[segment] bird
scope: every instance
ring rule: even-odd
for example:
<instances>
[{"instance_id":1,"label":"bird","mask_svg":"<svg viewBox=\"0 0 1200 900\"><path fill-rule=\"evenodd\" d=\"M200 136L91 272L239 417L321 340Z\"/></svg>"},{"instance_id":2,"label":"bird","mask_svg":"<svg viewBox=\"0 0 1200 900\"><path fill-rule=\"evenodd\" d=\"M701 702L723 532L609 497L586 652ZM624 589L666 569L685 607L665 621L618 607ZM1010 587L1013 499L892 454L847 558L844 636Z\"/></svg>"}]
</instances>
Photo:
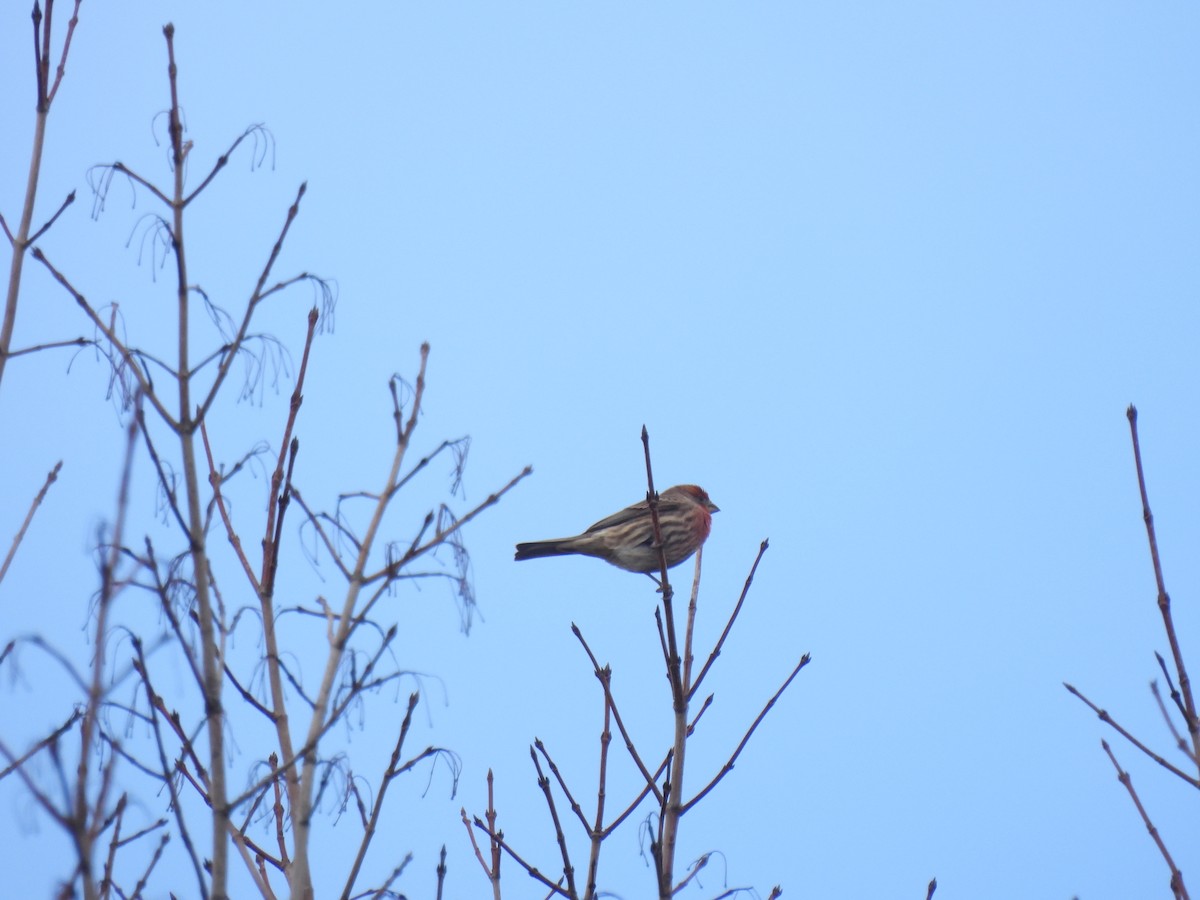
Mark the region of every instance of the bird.
<instances>
[{"instance_id":1,"label":"bird","mask_svg":"<svg viewBox=\"0 0 1200 900\"><path fill-rule=\"evenodd\" d=\"M574 554L596 557L627 571L648 574L660 570L662 564L658 549L655 545L653 524L648 501L644 500L596 522L581 534L571 537L516 544L515 560ZM713 513L720 511L702 488L692 484L673 486L660 494L658 504L659 526L668 569L690 558L709 536Z\"/></svg>"}]
</instances>

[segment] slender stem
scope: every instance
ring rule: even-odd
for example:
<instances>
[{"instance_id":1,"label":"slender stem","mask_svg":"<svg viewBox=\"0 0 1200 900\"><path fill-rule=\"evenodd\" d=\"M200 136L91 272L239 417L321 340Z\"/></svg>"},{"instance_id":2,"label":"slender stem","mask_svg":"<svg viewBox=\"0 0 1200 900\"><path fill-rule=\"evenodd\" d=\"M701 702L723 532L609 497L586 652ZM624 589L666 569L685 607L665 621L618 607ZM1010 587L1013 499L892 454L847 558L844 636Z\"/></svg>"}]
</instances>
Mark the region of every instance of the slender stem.
<instances>
[{"instance_id":1,"label":"slender stem","mask_svg":"<svg viewBox=\"0 0 1200 900\"><path fill-rule=\"evenodd\" d=\"M1127 410L1127 417L1129 421L1140 495L1156 583L1158 604L1162 616L1178 678L1179 688L1183 699L1185 723L1192 740L1192 757L1200 767L1200 721L1189 677L1174 625L1169 594L1166 589L1143 469L1137 425L1137 409L1131 404Z\"/></svg>"},{"instance_id":2,"label":"slender stem","mask_svg":"<svg viewBox=\"0 0 1200 900\"><path fill-rule=\"evenodd\" d=\"M0 566L0 582L2 582L21 542L37 510L44 499L50 487L56 480L63 464L60 459L50 472L38 493L32 502L24 520L15 537L6 556Z\"/></svg>"},{"instance_id":3,"label":"slender stem","mask_svg":"<svg viewBox=\"0 0 1200 900\"><path fill-rule=\"evenodd\" d=\"M65 36L53 86L49 82L51 26L54 0L46 0L46 13L44 23L39 8L35 3L33 16L36 94L36 114L25 197L16 234L11 236L12 252L3 316L0 320L0 382L2 382L7 360L11 355L11 345L15 324L25 254L31 244L52 225L57 213L41 228L31 236L31 230L50 107L65 74L65 67L78 17L81 0L75 0L73 12ZM71 198L60 208L59 214L74 196L73 192Z\"/></svg>"},{"instance_id":4,"label":"slender stem","mask_svg":"<svg viewBox=\"0 0 1200 900\"><path fill-rule=\"evenodd\" d=\"M284 468L285 453L291 446L291 459L294 464L296 448L292 435L302 398L302 391L317 321L316 309L309 313L305 346L276 467L272 475L268 507L268 519L263 539L264 555L261 573L257 581L266 653L266 669L271 692L272 716L283 759L292 759L295 754L281 672L274 606L275 577L279 559L283 513L286 507ZM301 789L298 769L292 766L284 775L290 810L296 810L301 802ZM290 465L285 483L290 487Z\"/></svg>"},{"instance_id":5,"label":"slender stem","mask_svg":"<svg viewBox=\"0 0 1200 900\"><path fill-rule=\"evenodd\" d=\"M589 858L585 888L585 900L593 900L596 895L596 887L601 847L604 837L604 816L606 797L607 768L608 752L611 740L611 669L606 666L601 679L604 695L603 729L600 736L600 751L596 811L594 825L590 830Z\"/></svg>"},{"instance_id":6,"label":"slender stem","mask_svg":"<svg viewBox=\"0 0 1200 900\"><path fill-rule=\"evenodd\" d=\"M1182 874L1175 863L1158 830L1152 821L1133 785L1129 773L1123 770L1107 742L1102 740L1102 747L1116 770L1118 779L1126 789L1146 828L1168 867L1171 873L1170 885L1176 900L1189 900L1189 895L1183 880Z\"/></svg>"},{"instance_id":7,"label":"slender stem","mask_svg":"<svg viewBox=\"0 0 1200 900\"><path fill-rule=\"evenodd\" d=\"M3 318L0 322L0 382L2 382L13 334L25 255L30 243L30 234L43 153L49 108L46 104L39 102L35 123L31 155L24 202L16 233L13 237L12 255Z\"/></svg>"},{"instance_id":8,"label":"slender stem","mask_svg":"<svg viewBox=\"0 0 1200 900\"><path fill-rule=\"evenodd\" d=\"M647 472L648 502L656 545L660 553L662 602L668 651L667 656L667 673L671 691L674 728L674 735L670 773L662 808L661 837L657 855L660 900L671 900L674 893L674 861L679 821L682 811L682 792L686 743L688 731L687 714L689 698L683 680L681 660L673 606L673 590L668 581L668 569L658 513L658 496L654 488L648 432L644 425L641 433ZM698 583L700 571L700 555L698 551L695 576Z\"/></svg>"},{"instance_id":9,"label":"slender stem","mask_svg":"<svg viewBox=\"0 0 1200 900\"><path fill-rule=\"evenodd\" d=\"M336 675L342 664L349 639L359 619L354 613L365 581L364 574L379 529L401 469L422 405L429 348L427 343L422 345L420 364L410 416L397 442L390 471L361 544L342 606L333 623L329 652L310 721L301 769L297 804L292 809L295 848L293 894L294 900L311 900L311 880L309 872L311 821L317 773L317 756L315 749L320 736L329 726L327 717L332 699ZM300 884L305 885L306 890L297 889Z\"/></svg>"},{"instance_id":10,"label":"slender stem","mask_svg":"<svg viewBox=\"0 0 1200 900\"><path fill-rule=\"evenodd\" d=\"M92 662L92 676L88 687L87 700L80 726L80 753L76 772L74 804L70 817L84 897L88 900L98 900L98 890L93 871L95 836L89 811L89 776L92 766L93 752L105 690L104 671L109 612L118 589L117 568L120 557L130 485L136 425L131 419L127 434L125 457L118 497L117 514L109 550L102 566L102 581L96 616L95 650ZM107 817L103 807L107 784L98 793L94 819L101 822ZM106 774L111 772L111 761Z\"/></svg>"},{"instance_id":11,"label":"slender stem","mask_svg":"<svg viewBox=\"0 0 1200 900\"><path fill-rule=\"evenodd\" d=\"M186 487L188 531L201 645L206 725L208 740L209 800L212 810L211 896L216 900L227 899L229 814L225 770L222 654L214 615L196 448L197 421L192 411L189 353L189 306L190 296L184 238L184 175L188 150L185 146L178 95L177 70L173 45L174 27L169 23L164 29L168 53L168 69L171 97L169 124L174 179L171 238L177 272L177 318L178 340L177 380L179 393L178 428Z\"/></svg>"},{"instance_id":12,"label":"slender stem","mask_svg":"<svg viewBox=\"0 0 1200 900\"><path fill-rule=\"evenodd\" d=\"M769 545L765 538L761 544L758 554L745 581L742 591L722 633L694 682L689 683L689 700L695 695L711 667L719 655L724 643L730 632L747 596L758 566Z\"/></svg>"},{"instance_id":13,"label":"slender stem","mask_svg":"<svg viewBox=\"0 0 1200 900\"><path fill-rule=\"evenodd\" d=\"M371 842L376 833L387 789L402 767L400 763L400 758L403 746L411 726L413 714L419 699L419 694L415 692L410 695L407 707L388 767L378 787L370 815L354 861L349 872L342 894L342 900L349 900L355 882L361 869Z\"/></svg>"}]
</instances>

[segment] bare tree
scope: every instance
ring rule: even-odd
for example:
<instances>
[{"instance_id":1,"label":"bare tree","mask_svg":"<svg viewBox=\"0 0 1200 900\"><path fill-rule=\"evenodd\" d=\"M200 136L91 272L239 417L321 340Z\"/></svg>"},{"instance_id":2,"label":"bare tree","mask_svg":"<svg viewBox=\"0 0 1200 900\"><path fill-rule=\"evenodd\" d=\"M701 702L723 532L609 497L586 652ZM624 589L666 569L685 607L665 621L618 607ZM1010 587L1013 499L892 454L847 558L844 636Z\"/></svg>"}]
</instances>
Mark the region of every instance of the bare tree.
<instances>
[{"instance_id":1,"label":"bare tree","mask_svg":"<svg viewBox=\"0 0 1200 900\"><path fill-rule=\"evenodd\" d=\"M542 740L536 740L529 751L559 849L562 876L555 878L524 856L500 830L494 800L492 772L488 773L489 805L484 817L461 815L496 900L501 900L501 863L505 853L552 896L589 900L601 895L600 865L602 848L609 837L648 802L651 809L645 821L658 898L668 900L694 880L710 859L708 853L690 862L681 876L676 858L680 828L686 814L699 804L730 772L758 726L811 657L806 652L751 721L724 764L699 790L685 794L685 762L688 745L715 696L709 692L694 715L689 712L736 622L768 544L764 539L722 632L697 673L694 669L693 637L697 615L703 547L697 551L692 587L684 617L678 617L659 524L658 495L655 490L647 430L643 427L642 438L647 474L647 494L661 565L661 603L654 614L668 685L673 739L670 747L652 756L626 727L612 689L612 669L601 664L577 625L570 626L588 658L603 695L599 762L595 788L595 815L589 819L583 811L578 788L571 789ZM644 784L632 797L626 798L616 816L608 812L609 751L614 723ZM585 840L587 861L582 882L565 826L553 785L565 801ZM490 852L487 860L475 838L475 830L486 836ZM718 896L727 897L749 888L726 889ZM778 885L768 894L771 900L783 893ZM646 762L659 760L652 770Z\"/></svg>"},{"instance_id":2,"label":"bare tree","mask_svg":"<svg viewBox=\"0 0 1200 900\"><path fill-rule=\"evenodd\" d=\"M379 486L343 494L332 513L305 499L296 483L300 448L297 430L315 337L332 315L335 297L330 283L306 271L279 279L273 272L305 196L301 185L236 316L222 311L193 279L186 235L189 213L245 141L267 137L260 125L242 132L189 189L187 171L198 163L184 127L173 26L166 28L170 183L166 187L118 162L101 167L93 180L100 209L115 177L125 180L160 204L151 233L173 268L174 334L166 347L139 346L125 338L117 309L93 304L80 285L36 246L31 253L77 305L110 363L129 425L115 519L100 553L100 587L93 611L93 658L86 669L36 637L24 642L58 662L79 687L79 701L60 726L21 752L0 740L1 777L20 777L43 811L69 835L75 859L63 876L61 892L93 898L141 895L167 852L176 852L195 878L195 897L231 897L234 883L252 884L262 897L313 898L318 877L342 882L341 897L360 896L363 865L378 829L389 785L416 766L454 757L441 747L408 748L420 682L397 659L397 607L380 601L417 580L441 579L452 586L468 623L473 602L463 528L530 473L528 467L477 505L454 504L465 465L467 439L444 440L414 460L413 442L424 400L429 346L423 345L412 385L393 377L389 387L396 436ZM261 353L288 357L280 342L255 330L256 315L303 284L314 291L289 408L274 451L264 442L226 462L220 415L236 361L248 361L252 379L262 375ZM373 777L373 798L356 777L330 733L385 686L412 679L413 685L388 763ZM321 800L334 790L359 813L363 832L351 859L313 861ZM450 498L404 529L388 517L402 491L443 459L451 464ZM133 458L149 459L164 512L162 527L132 539L129 481ZM281 573L307 562L295 553L297 524L310 550L309 564L330 568L341 582L335 593L309 587L304 600L284 606L277 597ZM271 471L259 514L235 514L229 495L236 477L255 464ZM324 646L321 655L299 659L285 651L282 630ZM410 857L394 859L390 876L367 893L391 897ZM48 759L64 792L47 789L35 773L34 762ZM193 357L206 313L215 346L203 356ZM184 688L167 689L163 672L187 672ZM248 552L246 535L257 534L262 554ZM161 813L146 815L150 797L161 798Z\"/></svg>"}]
</instances>

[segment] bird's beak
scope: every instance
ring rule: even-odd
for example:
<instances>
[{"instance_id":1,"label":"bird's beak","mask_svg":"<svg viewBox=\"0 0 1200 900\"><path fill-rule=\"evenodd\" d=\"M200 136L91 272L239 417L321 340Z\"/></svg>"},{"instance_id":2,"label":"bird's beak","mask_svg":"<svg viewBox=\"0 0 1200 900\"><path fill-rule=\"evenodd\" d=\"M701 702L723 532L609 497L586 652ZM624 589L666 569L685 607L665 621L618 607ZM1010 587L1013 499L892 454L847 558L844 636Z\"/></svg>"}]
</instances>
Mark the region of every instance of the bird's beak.
<instances>
[{"instance_id":1,"label":"bird's beak","mask_svg":"<svg viewBox=\"0 0 1200 900\"><path fill-rule=\"evenodd\" d=\"M708 501L706 508L711 513L715 513L720 511L719 507L710 501Z\"/></svg>"}]
</instances>

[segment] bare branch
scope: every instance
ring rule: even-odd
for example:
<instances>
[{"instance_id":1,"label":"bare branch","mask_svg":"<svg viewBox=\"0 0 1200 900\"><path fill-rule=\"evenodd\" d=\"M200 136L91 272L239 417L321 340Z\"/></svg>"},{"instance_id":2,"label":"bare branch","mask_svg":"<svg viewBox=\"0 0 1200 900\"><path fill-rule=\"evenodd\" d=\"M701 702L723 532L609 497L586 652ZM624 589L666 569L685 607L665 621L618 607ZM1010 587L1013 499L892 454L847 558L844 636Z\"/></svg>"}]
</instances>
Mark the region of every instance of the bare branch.
<instances>
[{"instance_id":1,"label":"bare branch","mask_svg":"<svg viewBox=\"0 0 1200 900\"><path fill-rule=\"evenodd\" d=\"M74 32L78 22L78 13L82 0L75 0L72 16L68 23L68 27L65 35L54 82L47 90L45 100L47 108L52 103L65 74L65 68ZM47 9L46 46L47 52L49 45L49 11L52 3L47 2ZM46 56L48 62L48 52Z\"/></svg>"},{"instance_id":2,"label":"bare branch","mask_svg":"<svg viewBox=\"0 0 1200 900\"><path fill-rule=\"evenodd\" d=\"M306 183L302 183L293 202L287 213L285 221L259 277L257 285L247 303L242 322L227 354L218 367L218 371L195 417L197 421L203 420L216 397L248 332L250 323L259 303L265 297L264 286L280 253L294 219L298 214L300 202L306 190Z\"/></svg>"},{"instance_id":3,"label":"bare branch","mask_svg":"<svg viewBox=\"0 0 1200 900\"><path fill-rule=\"evenodd\" d=\"M145 421L144 411L139 401L136 405L135 418L143 436L144 443L156 471L161 489L168 508L174 517L177 525L186 533L187 527L183 514L178 505L176 487L172 479L169 475L154 444Z\"/></svg>"},{"instance_id":4,"label":"bare branch","mask_svg":"<svg viewBox=\"0 0 1200 900\"><path fill-rule=\"evenodd\" d=\"M544 774L534 748L530 746L530 755L538 775L537 782L542 791L550 813L562 859L564 876L567 882L569 896L575 897L574 868L570 861L570 857L560 819L554 802L549 780Z\"/></svg>"},{"instance_id":5,"label":"bare branch","mask_svg":"<svg viewBox=\"0 0 1200 900\"><path fill-rule=\"evenodd\" d=\"M156 393L141 366L137 365L136 356L120 339L111 325L105 323L83 294L77 290L62 273L53 266L40 248L36 247L32 251L32 256L44 265L50 273L72 296L94 325L117 352L137 381L142 393L151 403L164 421L174 430L178 428L178 421L169 413Z\"/></svg>"},{"instance_id":6,"label":"bare branch","mask_svg":"<svg viewBox=\"0 0 1200 900\"><path fill-rule=\"evenodd\" d=\"M589 829L590 842L585 897L590 899L595 897L601 846L605 836L603 826L606 801L608 752L611 741L611 671L609 667L604 668L602 682L604 697L603 727L600 737L600 750L597 789L596 811L593 828Z\"/></svg>"},{"instance_id":7,"label":"bare branch","mask_svg":"<svg viewBox=\"0 0 1200 900\"><path fill-rule=\"evenodd\" d=\"M61 215L74 201L76 197L75 191L71 191L55 213L35 232L28 239L28 243L32 244L38 240L54 223Z\"/></svg>"},{"instance_id":8,"label":"bare branch","mask_svg":"<svg viewBox=\"0 0 1200 900\"><path fill-rule=\"evenodd\" d=\"M1186 756L1196 762L1186 740L1176 727L1175 723L1162 698L1157 680L1150 682L1150 689L1165 723L1173 738L1178 749ZM1164 662L1161 656L1156 653L1160 663ZM1177 692L1172 691L1173 695Z\"/></svg>"},{"instance_id":9,"label":"bare branch","mask_svg":"<svg viewBox=\"0 0 1200 900\"><path fill-rule=\"evenodd\" d=\"M140 185L152 194L165 205L169 207L172 205L170 198L160 189L156 185L129 168L119 161L115 161L107 166L99 166L98 169L106 169L114 173L123 174L132 181ZM99 194L97 188L93 186L93 191Z\"/></svg>"},{"instance_id":10,"label":"bare branch","mask_svg":"<svg viewBox=\"0 0 1200 900\"><path fill-rule=\"evenodd\" d=\"M209 895L203 866L189 831L172 771L180 767L180 761L173 767L170 763L163 738L159 714L163 713L169 724L180 734L178 718L166 714L164 705L150 683L141 641L135 638L134 648L138 658L138 668L151 712L152 730L159 759L160 770L158 774L171 799L170 808L174 815L180 835L196 876L201 898L207 899ZM190 755L190 742L186 742L187 747Z\"/></svg>"},{"instance_id":11,"label":"bare branch","mask_svg":"<svg viewBox=\"0 0 1200 900\"><path fill-rule=\"evenodd\" d=\"M810 661L810 656L806 653L801 658L799 662L772 697L764 706L739 743L736 749L717 775L694 797L681 808L681 816L693 807L716 786L733 767L737 759L758 726L796 676Z\"/></svg>"},{"instance_id":12,"label":"bare branch","mask_svg":"<svg viewBox=\"0 0 1200 900\"><path fill-rule=\"evenodd\" d=\"M411 861L413 857L410 851L404 858L399 865L395 867L389 876L379 888L369 894L374 899L383 897L389 893L391 885L397 880ZM367 896L365 893L359 897Z\"/></svg>"},{"instance_id":13,"label":"bare branch","mask_svg":"<svg viewBox=\"0 0 1200 900\"><path fill-rule=\"evenodd\" d=\"M459 531L482 512L495 504L521 481L532 473L532 467L527 466L499 490L493 493L462 517L456 520L452 526L443 530L437 530L433 537L417 548L409 552L383 569L362 577L365 585L383 578L395 578L402 568L410 562L431 550L446 543L447 539Z\"/></svg>"},{"instance_id":14,"label":"bare branch","mask_svg":"<svg viewBox=\"0 0 1200 900\"><path fill-rule=\"evenodd\" d=\"M1100 719L1120 734L1130 743L1164 768L1194 787L1200 788L1200 780L1187 774L1153 751L1112 718L1106 710L1099 707L1072 685L1064 682L1064 687L1073 695L1079 699L1095 712Z\"/></svg>"},{"instance_id":15,"label":"bare branch","mask_svg":"<svg viewBox=\"0 0 1200 900\"><path fill-rule=\"evenodd\" d=\"M679 893L690 883L697 877L701 870L707 866L711 855L710 853L704 853L689 866L689 870L685 877L675 886L672 893ZM721 896L731 895L731 892L727 892Z\"/></svg>"},{"instance_id":16,"label":"bare branch","mask_svg":"<svg viewBox=\"0 0 1200 900\"><path fill-rule=\"evenodd\" d=\"M562 888L560 883L552 882L535 867L527 862L504 841L502 834L492 831L477 815L473 821L476 828L485 834L506 853L533 878L543 884L554 895L568 897L573 896Z\"/></svg>"},{"instance_id":17,"label":"bare branch","mask_svg":"<svg viewBox=\"0 0 1200 900\"><path fill-rule=\"evenodd\" d=\"M1131 404L1127 410L1144 519L1155 577L1158 602L1178 678L1179 687L1183 700L1185 722L1192 741L1192 759L1200 764L1200 718L1172 617L1170 599L1166 589L1144 474L1137 427L1137 409Z\"/></svg>"},{"instance_id":18,"label":"bare branch","mask_svg":"<svg viewBox=\"0 0 1200 900\"><path fill-rule=\"evenodd\" d=\"M54 85L48 83L51 52L53 0L47 0L44 23L40 4L35 0L32 15L36 96L34 129L24 199L15 233L10 228L8 222L0 218L0 223L12 246L12 252L3 313L0 317L0 382L6 368L14 332L26 251L56 220L62 208L41 228L31 234L32 224L45 146L46 131L50 108L63 77L73 34L78 21L78 11L81 0L75 0L74 10L65 35Z\"/></svg>"},{"instance_id":19,"label":"bare branch","mask_svg":"<svg viewBox=\"0 0 1200 900\"><path fill-rule=\"evenodd\" d=\"M679 820L682 815L682 789L686 748L688 695L684 684L673 605L673 590L668 579L668 567L658 508L659 497L654 487L648 431L644 424L641 433L647 477L647 498L653 529L655 545L658 549L661 568L662 609L664 613L667 645L667 674L671 688L674 735L668 779L663 791L664 799L661 806L659 841L650 847L656 863L660 900L667 900L671 896L674 880L674 864ZM701 568L702 548L697 548L694 581L698 584ZM690 636L685 636L685 645L690 644Z\"/></svg>"},{"instance_id":20,"label":"bare branch","mask_svg":"<svg viewBox=\"0 0 1200 900\"><path fill-rule=\"evenodd\" d=\"M82 337L48 342L21 348L16 350L11 350L6 354L10 358L37 353L49 350L70 347L78 348L96 345L96 341Z\"/></svg>"},{"instance_id":21,"label":"bare branch","mask_svg":"<svg viewBox=\"0 0 1200 900\"><path fill-rule=\"evenodd\" d=\"M221 170L226 166L229 158L241 143L248 137L253 134L268 133L262 125L258 124L246 129L242 134L238 136L226 151L219 157L211 170L198 186L191 193L187 195L183 202L185 206L191 203L212 181Z\"/></svg>"},{"instance_id":22,"label":"bare branch","mask_svg":"<svg viewBox=\"0 0 1200 900\"><path fill-rule=\"evenodd\" d=\"M601 668L596 658L577 625L573 622L570 629L584 648L593 665L595 675L605 689L606 702L613 715L631 758L643 776L649 789L654 793L656 801L661 804L662 796L656 781L656 775L652 775L643 762L625 726L611 693L611 670L607 667Z\"/></svg>"},{"instance_id":23,"label":"bare branch","mask_svg":"<svg viewBox=\"0 0 1200 900\"><path fill-rule=\"evenodd\" d=\"M52 484L56 481L63 464L60 459L48 474L42 486L32 501L21 525L10 546L9 550L0 566L0 582L2 582L37 510L40 506Z\"/></svg>"},{"instance_id":24,"label":"bare branch","mask_svg":"<svg viewBox=\"0 0 1200 900\"><path fill-rule=\"evenodd\" d=\"M1102 740L1101 744L1117 772L1118 779L1128 792L1144 824L1168 866L1171 873L1171 887L1177 900L1188 900L1189 896L1183 881L1183 876L1174 862L1156 827L1154 826L1133 786L1129 774L1122 769L1107 742Z\"/></svg>"},{"instance_id":25,"label":"bare branch","mask_svg":"<svg viewBox=\"0 0 1200 900\"><path fill-rule=\"evenodd\" d=\"M222 522L225 526L227 538L242 566L243 571L256 594L259 594L260 586L258 580L243 550L240 538L234 529L221 488L222 477L216 468L206 422L202 421L199 427L209 469L209 481L213 491L213 496Z\"/></svg>"},{"instance_id":26,"label":"bare branch","mask_svg":"<svg viewBox=\"0 0 1200 900\"><path fill-rule=\"evenodd\" d=\"M16 770L24 766L27 761L40 752L48 748L55 743L79 721L83 714L81 709L74 709L65 722L48 735L40 740L20 757L15 757L5 750L5 754L11 761L9 765L0 770L0 781Z\"/></svg>"},{"instance_id":27,"label":"bare branch","mask_svg":"<svg viewBox=\"0 0 1200 900\"><path fill-rule=\"evenodd\" d=\"M441 847L439 863L436 869L437 877L437 883L436 900L442 900L444 883L447 873L446 859L447 853L445 843Z\"/></svg>"},{"instance_id":28,"label":"bare branch","mask_svg":"<svg viewBox=\"0 0 1200 900\"><path fill-rule=\"evenodd\" d=\"M1156 650L1155 655L1156 660L1163 675L1167 682L1171 698L1181 716L1186 719L1186 712L1181 695L1174 683L1170 673L1167 668L1165 659ZM1182 748L1190 756L1195 758L1195 754L1185 747ZM1173 722L1171 722L1168 715L1168 721L1173 734L1175 733ZM1152 687L1156 689L1156 684L1152 681Z\"/></svg>"},{"instance_id":29,"label":"bare branch","mask_svg":"<svg viewBox=\"0 0 1200 900\"><path fill-rule=\"evenodd\" d=\"M769 545L768 540L764 539L761 544L757 555L748 574L737 602L720 636L695 681L690 684L688 695L689 701L694 697L708 672L719 655L726 639L730 632L748 594L759 564Z\"/></svg>"},{"instance_id":30,"label":"bare branch","mask_svg":"<svg viewBox=\"0 0 1200 900\"><path fill-rule=\"evenodd\" d=\"M542 755L568 801L571 810L579 820L586 833L591 834L591 829L583 814L581 806L574 798L557 765L547 751L543 742L535 737L534 748ZM535 766L538 764L535 758Z\"/></svg>"},{"instance_id":31,"label":"bare branch","mask_svg":"<svg viewBox=\"0 0 1200 900\"><path fill-rule=\"evenodd\" d=\"M364 861L368 849L377 829L387 788L401 770L399 763L403 745L411 725L413 713L419 700L419 693L413 692L409 697L407 709L402 721L399 734L391 756L390 762L376 794L371 813L364 829L364 833L341 895L344 900L348 900Z\"/></svg>"}]
</instances>

